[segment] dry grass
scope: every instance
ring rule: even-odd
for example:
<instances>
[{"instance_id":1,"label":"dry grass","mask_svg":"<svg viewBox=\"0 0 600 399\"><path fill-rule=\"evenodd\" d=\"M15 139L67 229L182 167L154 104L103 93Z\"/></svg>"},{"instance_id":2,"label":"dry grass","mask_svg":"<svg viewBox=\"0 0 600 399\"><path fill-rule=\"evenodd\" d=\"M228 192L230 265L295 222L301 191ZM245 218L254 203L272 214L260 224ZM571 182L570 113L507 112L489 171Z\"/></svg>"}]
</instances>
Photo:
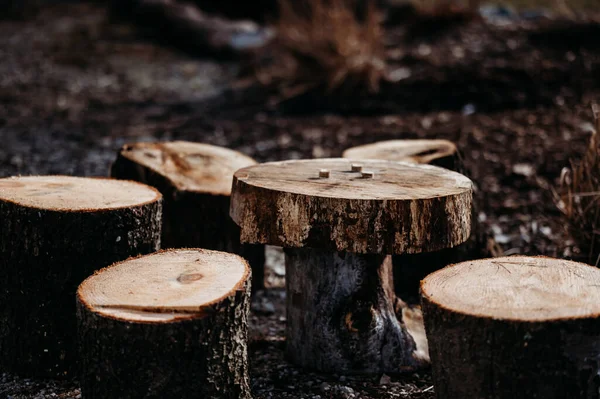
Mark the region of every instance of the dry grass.
<instances>
[{"instance_id":1,"label":"dry grass","mask_svg":"<svg viewBox=\"0 0 600 399\"><path fill-rule=\"evenodd\" d=\"M600 258L600 151L598 135L600 134L600 106L593 106L596 124L595 130L592 134L588 148L582 159L578 163L571 161L571 167L563 170L558 204L560 210L564 213L572 236L589 261L598 265Z\"/></svg>"},{"instance_id":2,"label":"dry grass","mask_svg":"<svg viewBox=\"0 0 600 399\"><path fill-rule=\"evenodd\" d=\"M356 11L356 3L351 0L316 0L301 2L290 0L280 0L280 13L276 28L278 33L275 45L275 59L272 65L258 75L263 84L276 86L284 98L293 97L313 89L322 90L325 94L346 93L377 92L381 81L385 74L385 69L382 18L373 1L369 1L365 11L359 17Z\"/></svg>"}]
</instances>

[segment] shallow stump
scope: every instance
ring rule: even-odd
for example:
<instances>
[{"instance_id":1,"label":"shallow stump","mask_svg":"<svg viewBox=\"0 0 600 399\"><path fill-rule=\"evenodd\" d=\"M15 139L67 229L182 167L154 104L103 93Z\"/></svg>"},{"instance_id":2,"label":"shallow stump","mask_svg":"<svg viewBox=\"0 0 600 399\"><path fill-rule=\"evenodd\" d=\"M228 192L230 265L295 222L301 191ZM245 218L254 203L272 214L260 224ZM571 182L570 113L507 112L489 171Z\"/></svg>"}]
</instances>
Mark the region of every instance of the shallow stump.
<instances>
[{"instance_id":1,"label":"shallow stump","mask_svg":"<svg viewBox=\"0 0 600 399\"><path fill-rule=\"evenodd\" d=\"M162 248L175 248L198 247L241 254L248 260L253 270L253 289L263 288L264 268L265 257L263 245L240 245L238 227L229 217L230 198L233 173L240 168L256 164L254 160L236 151L212 145L183 141L148 143L143 142L124 145L111 169L111 176L118 178L136 180L156 187L165 197Z\"/></svg>"},{"instance_id":2,"label":"shallow stump","mask_svg":"<svg viewBox=\"0 0 600 399\"><path fill-rule=\"evenodd\" d=\"M97 269L131 256L153 252L159 249L160 239L162 196L156 189L135 182L62 176L30 176L0 179L0 269L2 273L0 280L0 364L2 369L27 376L66 376L74 365L76 357L74 333L76 324L75 317L74 295L78 285Z\"/></svg>"},{"instance_id":3,"label":"shallow stump","mask_svg":"<svg viewBox=\"0 0 600 399\"><path fill-rule=\"evenodd\" d=\"M407 139L405 140L394 140L382 141L350 148L344 151L343 157L350 159L376 159L434 165L457 171L462 172L462 161L456 145L450 141L439 139Z\"/></svg>"},{"instance_id":4,"label":"shallow stump","mask_svg":"<svg viewBox=\"0 0 600 399\"><path fill-rule=\"evenodd\" d=\"M269 163L243 168L235 173L232 193L231 216L241 227L242 242L273 244L284 247L286 254L287 329L287 354L292 361L302 366L327 372L370 373L393 373L417 368L427 363L427 350L422 327L408 319L410 312L394 295L391 269L386 254L430 251L457 245L469 237L472 185L470 180L460 174L433 166L381 161L364 161L360 169L353 166L354 161L342 159L321 159Z\"/></svg>"},{"instance_id":5,"label":"shallow stump","mask_svg":"<svg viewBox=\"0 0 600 399\"><path fill-rule=\"evenodd\" d=\"M537 398L598 398L600 386L600 364L597 359L600 353L600 269L570 261L540 257L526 257L518 256L470 261L447 267L428 276L421 284L423 310L432 363L436 395L440 399L488 398L492 399Z\"/></svg>"},{"instance_id":6,"label":"shallow stump","mask_svg":"<svg viewBox=\"0 0 600 399\"><path fill-rule=\"evenodd\" d=\"M125 399L153 397L158 398L250 398L247 356L247 330L250 288L250 271L246 261L237 255L199 249L165 251L124 261L101 270L84 281L77 291L78 329L81 351L81 376L82 394L84 398L120 398Z\"/></svg>"}]
</instances>

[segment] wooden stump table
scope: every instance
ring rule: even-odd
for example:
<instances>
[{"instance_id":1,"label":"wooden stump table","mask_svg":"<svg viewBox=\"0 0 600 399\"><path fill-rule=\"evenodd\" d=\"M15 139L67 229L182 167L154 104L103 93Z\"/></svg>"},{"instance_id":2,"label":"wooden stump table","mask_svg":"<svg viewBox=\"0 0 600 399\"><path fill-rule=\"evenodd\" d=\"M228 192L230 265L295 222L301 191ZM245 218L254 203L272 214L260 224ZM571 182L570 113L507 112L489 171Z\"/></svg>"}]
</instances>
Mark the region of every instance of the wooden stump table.
<instances>
[{"instance_id":1,"label":"wooden stump table","mask_svg":"<svg viewBox=\"0 0 600 399\"><path fill-rule=\"evenodd\" d=\"M350 159L376 159L414 163L421 164L430 164L461 172L462 172L462 162L459 153L455 144L447 140L435 139L431 140L419 139L408 139L404 140L396 140L382 141L350 148L344 151L343 157Z\"/></svg>"},{"instance_id":2,"label":"wooden stump table","mask_svg":"<svg viewBox=\"0 0 600 399\"><path fill-rule=\"evenodd\" d=\"M327 372L374 373L394 373L419 367L427 362L426 344L409 330L409 322L402 319L403 309L396 311L389 262L384 262L386 254L431 251L456 245L466 240L469 234L472 187L470 180L460 174L436 167L383 161L363 161L363 171L352 170L352 162L344 159L321 159L269 163L243 168L235 173L232 193L231 216L241 226L241 242L266 243L284 247L286 252L287 328L287 354L292 361L305 367Z\"/></svg>"},{"instance_id":3,"label":"wooden stump table","mask_svg":"<svg viewBox=\"0 0 600 399\"><path fill-rule=\"evenodd\" d=\"M570 261L539 257L526 257L519 256L470 261L447 267L428 276L421 284L423 310L432 363L436 395L438 399L584 399L599 398L600 388L600 270L591 266Z\"/></svg>"},{"instance_id":4,"label":"wooden stump table","mask_svg":"<svg viewBox=\"0 0 600 399\"><path fill-rule=\"evenodd\" d=\"M75 363L76 353L74 334L76 326L74 298L77 287L82 281L96 270L134 255L149 253L159 249L160 239L162 196L155 189L135 182L61 176L31 176L0 179L0 366L5 371L11 371L27 376L66 376Z\"/></svg>"},{"instance_id":5,"label":"wooden stump table","mask_svg":"<svg viewBox=\"0 0 600 399\"><path fill-rule=\"evenodd\" d=\"M250 393L248 377L247 338L250 286L250 271L246 262L237 255L208 250L186 249L165 251L124 261L101 270L84 281L77 291L78 329L81 351L81 381L83 398L103 399L166 398L205 398L250 399Z\"/></svg>"},{"instance_id":6,"label":"wooden stump table","mask_svg":"<svg viewBox=\"0 0 600 399\"><path fill-rule=\"evenodd\" d=\"M256 164L254 160L236 151L205 144L182 141L128 144L123 147L111 169L111 175L117 178L134 180L156 187L165 197L162 248L176 248L197 247L241 254L249 261L253 272L253 289L263 289L265 253L262 245L239 245L239 229L229 216L230 197L233 173L239 168Z\"/></svg>"}]
</instances>

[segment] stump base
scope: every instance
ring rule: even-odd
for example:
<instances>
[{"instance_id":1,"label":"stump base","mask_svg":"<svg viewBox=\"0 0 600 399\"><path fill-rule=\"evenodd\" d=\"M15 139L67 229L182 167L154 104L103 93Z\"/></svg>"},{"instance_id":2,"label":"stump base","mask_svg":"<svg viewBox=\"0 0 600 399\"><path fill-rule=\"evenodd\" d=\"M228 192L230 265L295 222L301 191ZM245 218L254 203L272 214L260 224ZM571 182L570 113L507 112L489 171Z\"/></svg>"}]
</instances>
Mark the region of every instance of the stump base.
<instances>
[{"instance_id":1,"label":"stump base","mask_svg":"<svg viewBox=\"0 0 600 399\"><path fill-rule=\"evenodd\" d=\"M423 344L423 340L412 337L407 325L414 327L413 323L404 323L401 317L397 319L395 307L398 303L394 297L390 279L391 264L388 257L381 255L360 255L305 248L301 249L286 249L287 331L287 355L291 361L304 367L325 372L374 374L381 373L398 373L420 368L428 362L427 349L419 346ZM411 312L399 307L398 314L409 316Z\"/></svg>"}]
</instances>

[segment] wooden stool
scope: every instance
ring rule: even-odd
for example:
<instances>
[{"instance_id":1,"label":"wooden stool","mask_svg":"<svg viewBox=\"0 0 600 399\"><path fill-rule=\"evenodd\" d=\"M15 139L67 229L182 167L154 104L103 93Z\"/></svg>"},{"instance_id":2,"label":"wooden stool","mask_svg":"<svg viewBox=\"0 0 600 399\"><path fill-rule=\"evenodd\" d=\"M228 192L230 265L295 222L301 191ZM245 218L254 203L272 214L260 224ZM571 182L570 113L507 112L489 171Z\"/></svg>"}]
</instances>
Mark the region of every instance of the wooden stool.
<instances>
[{"instance_id":1,"label":"wooden stool","mask_svg":"<svg viewBox=\"0 0 600 399\"><path fill-rule=\"evenodd\" d=\"M61 176L30 176L0 179L0 364L3 370L15 372L27 376L64 377L73 366L76 355L74 332L76 326L74 296L78 285L97 269L135 255L153 252L159 249L160 239L162 196L155 189L135 182Z\"/></svg>"},{"instance_id":2,"label":"wooden stool","mask_svg":"<svg viewBox=\"0 0 600 399\"><path fill-rule=\"evenodd\" d=\"M421 284L423 310L432 363L436 394L439 399L469 399L473 398L508 399L530 398L559 399L598 398L600 384L600 270L585 264L549 258L518 256L470 261L447 267L428 276Z\"/></svg>"},{"instance_id":3,"label":"wooden stool","mask_svg":"<svg viewBox=\"0 0 600 399\"><path fill-rule=\"evenodd\" d=\"M460 155L455 144L447 140L438 140L408 139L406 140L396 140L382 141L370 144L350 148L344 151L343 157L351 159L376 159L407 162L421 164L430 164L457 171L462 173L462 163Z\"/></svg>"},{"instance_id":4,"label":"wooden stool","mask_svg":"<svg viewBox=\"0 0 600 399\"><path fill-rule=\"evenodd\" d=\"M182 141L173 142L126 144L120 151L117 159L111 168L111 176L118 178L136 180L156 187L165 197L162 248L177 248L198 247L240 254L249 261L253 272L253 289L264 289L264 267L265 257L263 245L239 245L239 229L229 216L230 197L233 173L239 168L256 164L254 160L238 152L224 148L205 144Z\"/></svg>"},{"instance_id":5,"label":"wooden stool","mask_svg":"<svg viewBox=\"0 0 600 399\"><path fill-rule=\"evenodd\" d=\"M250 398L247 356L247 329L250 288L250 271L245 261L236 255L206 250L185 249L161 252L121 262L101 270L84 281L77 291L78 327L81 350L81 377L83 398L129 399L146 397L159 398Z\"/></svg>"},{"instance_id":6,"label":"wooden stool","mask_svg":"<svg viewBox=\"0 0 600 399\"><path fill-rule=\"evenodd\" d=\"M472 230L470 240L456 247L426 253L395 255L392 259L393 265L395 293L409 303L419 303L419 282L427 275L448 265L484 256L478 248L485 245L478 241L485 241L485 239L478 240L479 227L477 221L476 205L472 208ZM344 158L365 159L376 159L423 164L434 164L463 174L464 169L461 157L455 144L447 140L435 140L408 139L404 140L397 140L383 141L347 149L343 154Z\"/></svg>"},{"instance_id":7,"label":"wooden stool","mask_svg":"<svg viewBox=\"0 0 600 399\"><path fill-rule=\"evenodd\" d=\"M367 373L398 372L422 366L428 361L424 338L415 344L415 335L395 313L390 264L384 262L386 254L431 251L459 244L469 236L472 182L460 174L436 167L381 161L364 161L361 166L344 159L319 159L268 163L241 169L234 174L231 210L232 219L241 226L241 242L274 244L286 248L287 328L287 354L292 361L302 366L328 372L356 372Z\"/></svg>"}]
</instances>

